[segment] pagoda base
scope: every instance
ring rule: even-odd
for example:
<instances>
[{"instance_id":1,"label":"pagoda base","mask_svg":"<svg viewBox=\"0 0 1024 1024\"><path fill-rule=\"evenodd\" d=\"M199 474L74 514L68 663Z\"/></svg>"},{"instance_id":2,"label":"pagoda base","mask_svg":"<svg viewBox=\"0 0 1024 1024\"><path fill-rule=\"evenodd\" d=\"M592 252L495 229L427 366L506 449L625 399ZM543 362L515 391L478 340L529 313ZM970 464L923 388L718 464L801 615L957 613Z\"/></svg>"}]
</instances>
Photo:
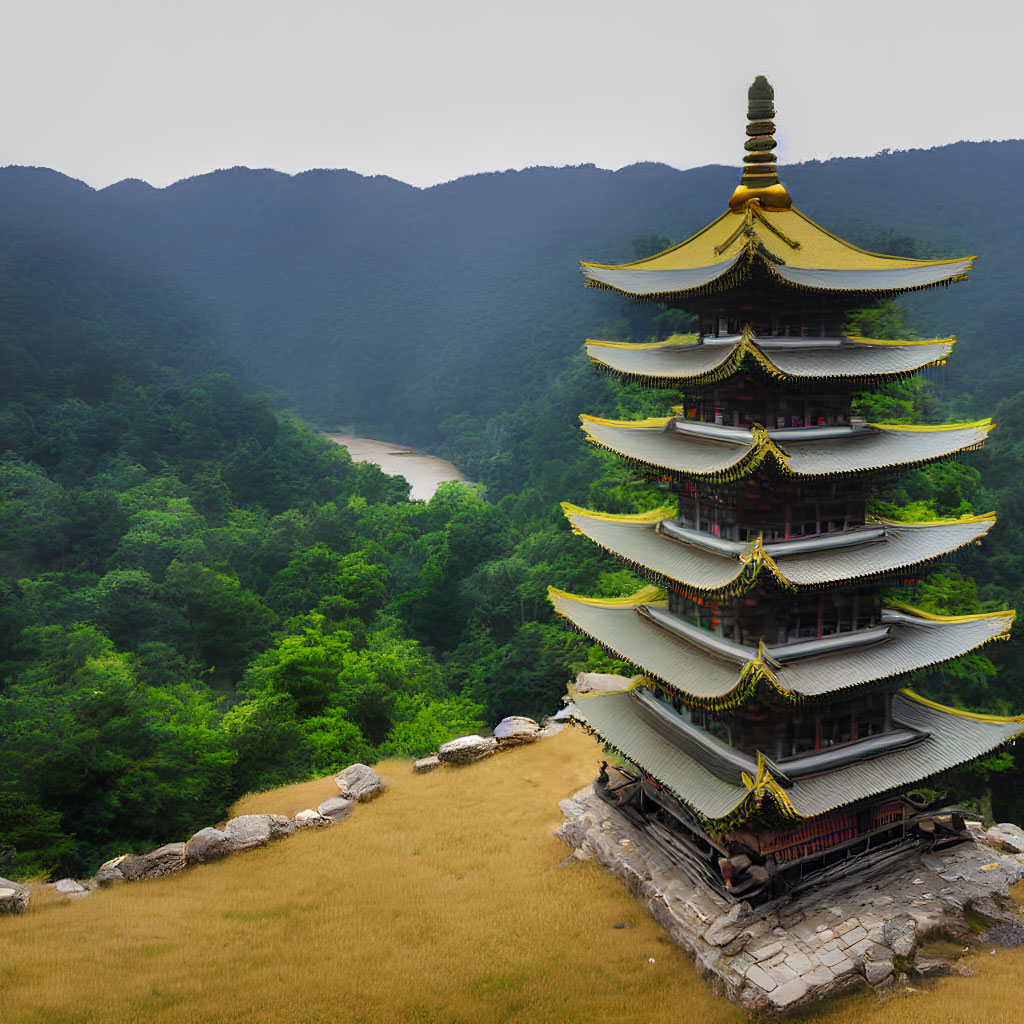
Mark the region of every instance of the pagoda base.
<instances>
[{"instance_id":1,"label":"pagoda base","mask_svg":"<svg viewBox=\"0 0 1024 1024\"><path fill-rule=\"evenodd\" d=\"M1024 944L1024 924L1007 890L1024 876L1024 830L1005 825L935 854L916 847L853 876L827 882L808 891L752 907L748 902L731 900L685 872L648 835L598 796L590 785L559 805L568 819L556 833L573 848L577 859L596 859L642 901L675 942L695 958L696 965L716 989L744 1007L788 1009L858 985L890 990L918 975L970 971L961 963L928 957L920 947L921 938L936 931L969 944L975 938L990 946ZM973 924L987 923L980 936L964 923L964 912L969 909Z\"/></svg>"}]
</instances>

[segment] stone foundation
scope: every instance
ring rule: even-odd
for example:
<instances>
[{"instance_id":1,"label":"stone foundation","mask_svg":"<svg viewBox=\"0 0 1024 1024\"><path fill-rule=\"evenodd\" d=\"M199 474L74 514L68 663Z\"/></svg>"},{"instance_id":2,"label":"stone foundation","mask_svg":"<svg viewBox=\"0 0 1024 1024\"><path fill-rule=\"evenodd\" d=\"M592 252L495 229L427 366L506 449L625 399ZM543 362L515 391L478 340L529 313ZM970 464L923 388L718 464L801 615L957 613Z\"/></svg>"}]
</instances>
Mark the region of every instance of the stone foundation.
<instances>
[{"instance_id":1,"label":"stone foundation","mask_svg":"<svg viewBox=\"0 0 1024 1024\"><path fill-rule=\"evenodd\" d=\"M1024 875L1024 853L1009 853L1008 834L1024 845L1024 832L1014 826L1000 826L985 835L934 854L910 851L870 875L834 881L790 899L782 898L752 909L747 902L733 903L691 880L614 809L587 788L559 804L568 820L556 832L583 859L595 858L644 903L674 941L694 957L697 967L733 1001L749 1008L772 1007L783 1011L853 986L871 985L880 991L919 975L969 970L959 963L926 957L919 948L923 937L936 932L968 944L973 936L994 946L1024 943L1024 923L1007 889ZM963 920L967 907L972 925L988 928L978 936Z\"/></svg>"}]
</instances>

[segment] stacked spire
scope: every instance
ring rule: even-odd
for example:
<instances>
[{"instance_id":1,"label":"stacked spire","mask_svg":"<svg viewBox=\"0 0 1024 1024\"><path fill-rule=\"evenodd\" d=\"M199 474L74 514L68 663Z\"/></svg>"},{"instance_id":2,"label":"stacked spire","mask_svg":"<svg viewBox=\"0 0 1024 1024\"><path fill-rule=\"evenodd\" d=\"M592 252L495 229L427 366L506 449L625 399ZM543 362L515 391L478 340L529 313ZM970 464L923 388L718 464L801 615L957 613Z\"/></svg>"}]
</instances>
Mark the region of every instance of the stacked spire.
<instances>
[{"instance_id":1,"label":"stacked spire","mask_svg":"<svg viewBox=\"0 0 1024 1024\"><path fill-rule=\"evenodd\" d=\"M748 104L744 166L739 185L730 202L730 208L740 208L756 196L766 208L788 209L792 204L788 193L779 181L776 157L774 90L765 76L759 74L748 90Z\"/></svg>"}]
</instances>

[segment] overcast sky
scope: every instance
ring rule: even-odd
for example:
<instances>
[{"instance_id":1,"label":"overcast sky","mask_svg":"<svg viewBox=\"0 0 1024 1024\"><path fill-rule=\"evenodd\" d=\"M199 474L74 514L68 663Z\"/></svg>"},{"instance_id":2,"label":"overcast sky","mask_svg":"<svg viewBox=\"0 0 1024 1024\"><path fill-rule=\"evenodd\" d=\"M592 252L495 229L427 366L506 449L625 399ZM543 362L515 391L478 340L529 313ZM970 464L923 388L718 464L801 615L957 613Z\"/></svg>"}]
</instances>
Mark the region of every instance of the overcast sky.
<instances>
[{"instance_id":1,"label":"overcast sky","mask_svg":"<svg viewBox=\"0 0 1024 1024\"><path fill-rule=\"evenodd\" d=\"M529 166L592 163L609 169L648 159L683 168L712 163L740 163L747 87L755 74L766 73L775 85L780 156L785 162L930 146L961 140L1024 137L1024 99L1020 76L1023 15L1014 0L865 0L842 4L819 0L588 0L517 0L513 4L481 0L291 0L162 0L0 0L1 164L46 165L100 187L130 176L160 185L218 168L243 165L295 172L314 167L348 168L364 174L382 173L422 186L477 172Z\"/></svg>"}]
</instances>

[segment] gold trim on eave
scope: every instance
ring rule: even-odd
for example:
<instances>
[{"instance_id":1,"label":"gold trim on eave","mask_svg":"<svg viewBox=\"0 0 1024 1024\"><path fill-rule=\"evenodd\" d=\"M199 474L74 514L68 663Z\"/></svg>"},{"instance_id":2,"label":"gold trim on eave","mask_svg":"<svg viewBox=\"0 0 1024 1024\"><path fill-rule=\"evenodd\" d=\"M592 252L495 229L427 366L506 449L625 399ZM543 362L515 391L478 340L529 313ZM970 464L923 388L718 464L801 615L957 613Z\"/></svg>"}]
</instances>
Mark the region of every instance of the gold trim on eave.
<instances>
[{"instance_id":1,"label":"gold trim on eave","mask_svg":"<svg viewBox=\"0 0 1024 1024\"><path fill-rule=\"evenodd\" d=\"M916 432L942 432L975 428L984 429L986 433L991 432L995 425L990 417L977 421L941 424L933 425L869 423L868 426L887 431Z\"/></svg>"},{"instance_id":2,"label":"gold trim on eave","mask_svg":"<svg viewBox=\"0 0 1024 1024\"><path fill-rule=\"evenodd\" d=\"M908 698L922 705L957 717L996 724L1003 724L1024 723L1024 715L1010 716L1004 716L972 712L938 703L922 696L904 687L900 692Z\"/></svg>"},{"instance_id":3,"label":"gold trim on eave","mask_svg":"<svg viewBox=\"0 0 1024 1024\"><path fill-rule=\"evenodd\" d=\"M1007 632L1015 619L1016 610L1003 610L995 612L978 613L950 616L927 612L913 606L901 603L890 603L889 607L926 620L944 623L958 623L1004 618L1006 622L1003 633Z\"/></svg>"},{"instance_id":4,"label":"gold trim on eave","mask_svg":"<svg viewBox=\"0 0 1024 1024\"><path fill-rule=\"evenodd\" d=\"M910 340L873 339L852 335L847 335L848 340L856 343L875 346L885 346L916 347L938 345L954 345L958 342L955 335L945 338Z\"/></svg>"},{"instance_id":5,"label":"gold trim on eave","mask_svg":"<svg viewBox=\"0 0 1024 1024\"><path fill-rule=\"evenodd\" d=\"M610 348L620 348L634 350L644 350L657 349L666 347L695 345L700 335L694 334L675 334L664 340L644 343L622 342L591 339L586 339L586 345L591 345Z\"/></svg>"},{"instance_id":6,"label":"gold trim on eave","mask_svg":"<svg viewBox=\"0 0 1024 1024\"><path fill-rule=\"evenodd\" d=\"M985 514L965 514L959 517L914 521L905 521L889 519L882 517L872 517L872 521L887 525L897 526L901 528L926 527L932 527L940 525L949 525L975 523L989 521L994 523L997 519L997 513L993 511Z\"/></svg>"},{"instance_id":7,"label":"gold trim on eave","mask_svg":"<svg viewBox=\"0 0 1024 1024\"><path fill-rule=\"evenodd\" d=\"M579 419L585 423L593 423L604 426L631 428L665 428L673 417L649 418L638 420L621 420L598 417L585 413L579 415Z\"/></svg>"},{"instance_id":8,"label":"gold trim on eave","mask_svg":"<svg viewBox=\"0 0 1024 1024\"><path fill-rule=\"evenodd\" d=\"M664 589L649 584L631 595L611 598L598 598L586 597L561 590L552 586L547 587L549 597L554 596L566 598L585 604L600 606L619 606L656 605L667 604L667 593Z\"/></svg>"},{"instance_id":9,"label":"gold trim on eave","mask_svg":"<svg viewBox=\"0 0 1024 1024\"><path fill-rule=\"evenodd\" d=\"M591 510L566 502L562 502L561 507L565 516L579 515L592 519L617 522L638 523L654 523L675 518L677 511L673 506L663 506L655 509L637 513L605 513Z\"/></svg>"}]
</instances>

